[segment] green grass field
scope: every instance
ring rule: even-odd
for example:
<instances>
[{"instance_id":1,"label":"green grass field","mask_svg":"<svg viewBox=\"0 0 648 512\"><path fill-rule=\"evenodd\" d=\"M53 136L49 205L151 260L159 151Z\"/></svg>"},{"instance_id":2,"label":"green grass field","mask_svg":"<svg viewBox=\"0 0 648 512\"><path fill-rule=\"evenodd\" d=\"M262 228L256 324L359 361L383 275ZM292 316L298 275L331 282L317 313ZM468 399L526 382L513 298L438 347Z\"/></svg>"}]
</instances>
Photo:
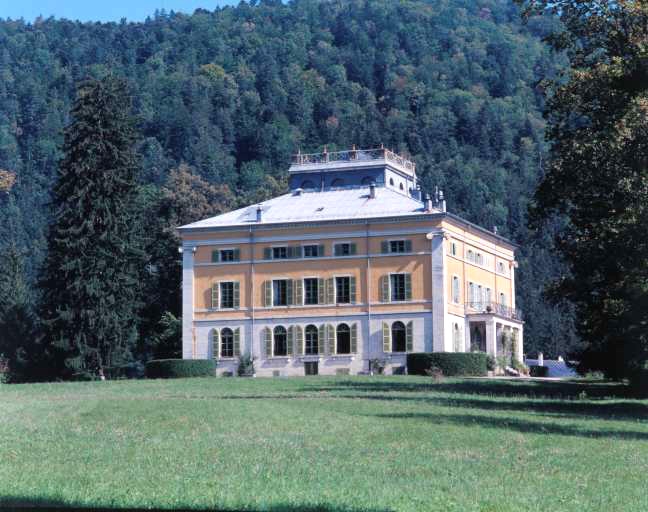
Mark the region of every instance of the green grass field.
<instances>
[{"instance_id":1,"label":"green grass field","mask_svg":"<svg viewBox=\"0 0 648 512\"><path fill-rule=\"evenodd\" d=\"M24 505L124 508L170 508L271 510L472 511L648 511L648 402L621 398L622 387L603 383L572 383L476 380L446 380L440 383L417 377L292 378L288 379L193 379L170 381L130 381L0 386L0 507Z\"/></svg>"}]
</instances>

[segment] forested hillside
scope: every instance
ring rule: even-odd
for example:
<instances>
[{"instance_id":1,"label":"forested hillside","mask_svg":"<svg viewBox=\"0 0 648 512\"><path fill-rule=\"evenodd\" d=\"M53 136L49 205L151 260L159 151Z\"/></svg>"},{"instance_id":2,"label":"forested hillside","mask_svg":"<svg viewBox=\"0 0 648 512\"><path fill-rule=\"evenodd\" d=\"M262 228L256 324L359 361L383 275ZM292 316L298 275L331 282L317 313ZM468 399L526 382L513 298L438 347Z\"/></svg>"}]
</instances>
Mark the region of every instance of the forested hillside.
<instances>
[{"instance_id":1,"label":"forested hillside","mask_svg":"<svg viewBox=\"0 0 648 512\"><path fill-rule=\"evenodd\" d=\"M525 349L560 355L574 342L570 313L545 304L541 296L545 282L555 276L560 264L548 253L549 233L531 234L526 227L526 206L538 181L546 151L540 79L555 72L556 60L540 40L551 22L534 18L524 27L514 3L502 0L340 0L336 1L296 0L287 3L269 0L190 15L158 13L144 23L85 24L64 20L0 21L0 168L18 175L10 193L0 193L0 242L4 261L9 247L14 245L24 257L24 272L33 301L38 298L37 278L44 257L47 226L51 219L49 202L76 82L87 76L121 75L130 81L138 123L142 185L150 196L167 197L188 182L175 170L183 163L225 197L218 207L232 208L283 190L291 153L297 152L350 146L373 147L382 143L413 158L425 189L439 185L445 190L450 210L486 227L497 226L499 232L520 244L517 305L525 311ZM143 324L157 324L162 310L144 311ZM154 210L144 211L144 218L159 214L159 201ZM178 313L179 303L163 308ZM3 269L20 267L14 261Z\"/></svg>"}]
</instances>

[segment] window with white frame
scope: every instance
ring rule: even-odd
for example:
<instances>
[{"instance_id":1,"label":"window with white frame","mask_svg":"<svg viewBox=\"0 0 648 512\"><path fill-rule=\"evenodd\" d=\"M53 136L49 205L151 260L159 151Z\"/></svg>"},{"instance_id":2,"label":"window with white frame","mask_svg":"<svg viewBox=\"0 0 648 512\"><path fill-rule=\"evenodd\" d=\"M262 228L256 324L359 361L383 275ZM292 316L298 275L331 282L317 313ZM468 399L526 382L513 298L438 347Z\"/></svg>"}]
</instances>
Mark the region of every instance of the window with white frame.
<instances>
[{"instance_id":1,"label":"window with white frame","mask_svg":"<svg viewBox=\"0 0 648 512\"><path fill-rule=\"evenodd\" d=\"M458 276L453 276L452 281L452 302L456 304L460 303L460 280Z\"/></svg>"}]
</instances>

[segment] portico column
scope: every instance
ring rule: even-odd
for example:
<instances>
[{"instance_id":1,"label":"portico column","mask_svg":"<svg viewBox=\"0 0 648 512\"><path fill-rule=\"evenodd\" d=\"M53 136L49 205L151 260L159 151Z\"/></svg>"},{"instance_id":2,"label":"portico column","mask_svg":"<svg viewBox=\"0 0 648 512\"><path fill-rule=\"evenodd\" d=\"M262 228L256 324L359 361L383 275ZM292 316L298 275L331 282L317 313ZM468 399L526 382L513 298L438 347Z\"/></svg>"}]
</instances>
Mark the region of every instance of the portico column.
<instances>
[{"instance_id":1,"label":"portico column","mask_svg":"<svg viewBox=\"0 0 648 512\"><path fill-rule=\"evenodd\" d=\"M490 318L485 321L486 337L486 352L494 357L498 356L497 355L497 345L496 328L496 324L494 318Z\"/></svg>"},{"instance_id":2,"label":"portico column","mask_svg":"<svg viewBox=\"0 0 648 512\"><path fill-rule=\"evenodd\" d=\"M183 359L192 359L194 356L193 350L194 336L194 328L193 324L194 316L194 252L195 248L190 246L184 246L182 252L183 265L182 276L182 355Z\"/></svg>"}]
</instances>

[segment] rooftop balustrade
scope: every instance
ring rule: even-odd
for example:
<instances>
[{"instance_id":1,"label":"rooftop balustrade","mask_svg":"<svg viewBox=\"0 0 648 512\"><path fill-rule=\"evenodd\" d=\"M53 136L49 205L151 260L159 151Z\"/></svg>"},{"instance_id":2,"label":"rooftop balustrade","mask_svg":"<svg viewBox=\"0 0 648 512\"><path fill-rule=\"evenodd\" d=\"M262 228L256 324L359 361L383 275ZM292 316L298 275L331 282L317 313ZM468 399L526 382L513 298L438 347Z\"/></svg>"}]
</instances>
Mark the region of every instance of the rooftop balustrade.
<instances>
[{"instance_id":1,"label":"rooftop balustrade","mask_svg":"<svg viewBox=\"0 0 648 512\"><path fill-rule=\"evenodd\" d=\"M394 164L399 167L407 170L411 173L415 173L415 163L396 153L386 148L364 149L354 149L342 151L329 152L325 149L322 153L300 153L293 155L292 166L317 165L336 163L350 163L361 162L384 161Z\"/></svg>"}]
</instances>

